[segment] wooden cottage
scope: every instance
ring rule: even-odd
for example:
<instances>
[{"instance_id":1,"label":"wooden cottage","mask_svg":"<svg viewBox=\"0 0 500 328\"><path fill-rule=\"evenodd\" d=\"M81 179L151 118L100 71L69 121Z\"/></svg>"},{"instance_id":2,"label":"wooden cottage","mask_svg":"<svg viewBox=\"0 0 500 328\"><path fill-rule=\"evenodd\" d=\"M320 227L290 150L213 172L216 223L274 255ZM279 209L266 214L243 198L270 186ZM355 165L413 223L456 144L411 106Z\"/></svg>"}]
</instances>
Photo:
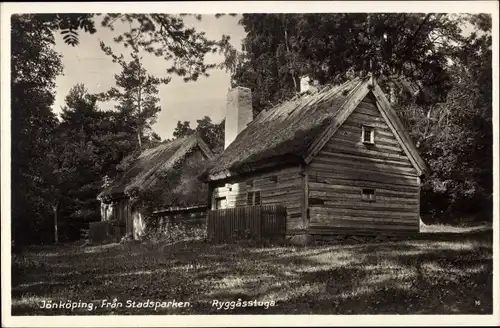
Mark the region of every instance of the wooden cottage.
<instances>
[{"instance_id":1,"label":"wooden cottage","mask_svg":"<svg viewBox=\"0 0 500 328\"><path fill-rule=\"evenodd\" d=\"M356 78L339 86L328 86L303 94L259 114L256 118L252 120L251 92L248 88L237 87L229 92L226 122L226 148L220 157L204 173L202 177L209 185L209 194L211 210L251 205L281 204L287 207L287 235L308 233L312 235L397 233L419 231L419 205L421 180L427 168L401 122L374 78L370 77Z\"/></svg>"},{"instance_id":2,"label":"wooden cottage","mask_svg":"<svg viewBox=\"0 0 500 328\"><path fill-rule=\"evenodd\" d=\"M97 197L101 202L101 221L115 222L124 227L123 235L127 234L136 239L144 235L146 227L143 210L133 202L140 196L156 189L154 202L158 205L159 213L168 213L172 211L177 215L185 210L191 213L195 209L206 211L207 205L207 189L205 185L201 184L198 179L199 174L204 170L206 161L213 158L213 154L206 143L196 134L192 135L161 144L154 148L144 150L133 162L126 171L102 191Z\"/></svg>"}]
</instances>

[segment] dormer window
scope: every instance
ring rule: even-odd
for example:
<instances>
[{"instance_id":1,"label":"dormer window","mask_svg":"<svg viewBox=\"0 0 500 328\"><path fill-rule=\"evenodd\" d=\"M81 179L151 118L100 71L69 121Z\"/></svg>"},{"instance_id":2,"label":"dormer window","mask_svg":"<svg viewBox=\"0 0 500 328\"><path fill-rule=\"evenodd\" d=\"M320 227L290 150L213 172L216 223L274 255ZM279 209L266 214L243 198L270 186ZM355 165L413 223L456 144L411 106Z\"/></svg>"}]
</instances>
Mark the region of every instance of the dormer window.
<instances>
[{"instance_id":1,"label":"dormer window","mask_svg":"<svg viewBox=\"0 0 500 328\"><path fill-rule=\"evenodd\" d=\"M363 125L362 128L362 134L361 139L364 144L374 144L374 128L372 127Z\"/></svg>"}]
</instances>

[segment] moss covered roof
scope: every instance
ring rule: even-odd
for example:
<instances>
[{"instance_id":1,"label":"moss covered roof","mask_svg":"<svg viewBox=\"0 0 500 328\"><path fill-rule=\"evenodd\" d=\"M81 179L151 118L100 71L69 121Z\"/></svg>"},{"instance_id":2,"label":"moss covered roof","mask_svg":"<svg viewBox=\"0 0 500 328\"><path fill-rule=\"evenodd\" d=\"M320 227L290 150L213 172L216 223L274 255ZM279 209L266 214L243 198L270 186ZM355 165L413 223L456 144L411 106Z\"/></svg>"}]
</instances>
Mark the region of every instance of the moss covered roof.
<instances>
[{"instance_id":1,"label":"moss covered roof","mask_svg":"<svg viewBox=\"0 0 500 328\"><path fill-rule=\"evenodd\" d=\"M183 189L183 186L192 184L192 181L198 181L197 177L200 172L190 167L183 165L186 157L193 149L200 149L205 158L209 159L214 156L202 139L196 133L188 136L164 143L154 148L144 150L140 154L132 163L125 172L116 179L105 189L98 196L99 200L105 197L113 198L127 195L128 197L134 190L138 193L146 193L154 188L158 188L158 184L163 184L168 177L174 175L181 178L175 180L175 185L169 185L169 189L173 191L177 189ZM186 197L191 199L184 202L179 198L179 204L173 205L186 205L183 203L193 203L206 202L206 198L204 195L194 199L192 193L187 193ZM170 190L166 190L162 196L167 199L168 194Z\"/></svg>"},{"instance_id":2,"label":"moss covered roof","mask_svg":"<svg viewBox=\"0 0 500 328\"><path fill-rule=\"evenodd\" d=\"M333 122L338 111L351 95L363 82L361 78L356 78L341 85L329 85L311 94L304 94L262 112L247 126L218 158L214 160L201 177L205 180L219 180L231 175L239 174L279 163L301 160L318 134Z\"/></svg>"}]
</instances>

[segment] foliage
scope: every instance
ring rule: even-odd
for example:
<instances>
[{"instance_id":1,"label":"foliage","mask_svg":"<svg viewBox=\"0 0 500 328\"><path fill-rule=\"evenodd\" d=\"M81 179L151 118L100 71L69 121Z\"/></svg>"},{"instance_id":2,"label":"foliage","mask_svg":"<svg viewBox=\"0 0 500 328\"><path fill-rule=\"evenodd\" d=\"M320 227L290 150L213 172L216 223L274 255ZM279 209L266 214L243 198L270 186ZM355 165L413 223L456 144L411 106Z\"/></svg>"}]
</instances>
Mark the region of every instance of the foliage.
<instances>
[{"instance_id":1,"label":"foliage","mask_svg":"<svg viewBox=\"0 0 500 328\"><path fill-rule=\"evenodd\" d=\"M131 48L131 61L125 61L123 54L119 55L114 54L111 47L101 42L101 47L105 54L111 57L114 63L119 63L122 68L121 74L115 76L116 82L121 91L116 88L112 88L106 93L101 95L102 100L115 100L119 102L118 109L126 112L133 121L136 127L139 148L142 148L143 133L150 131L161 109L159 105L158 90L159 86L170 83L171 77L159 78L147 73L142 64L144 59L140 54L141 50L158 57L162 57L169 62L173 62L172 66L166 70L166 74L175 74L183 77L185 81L196 81L199 76L208 76L208 70L215 68L216 64L205 64L205 55L228 47L229 37L223 36L221 41L215 41L207 39L204 33L188 27L184 24L184 15L150 14L106 14L102 21L102 26L114 30L114 24L118 21L129 24L130 30L114 38L114 42L123 44L126 48ZM202 16L195 16L199 21Z\"/></svg>"},{"instance_id":2,"label":"foliage","mask_svg":"<svg viewBox=\"0 0 500 328\"><path fill-rule=\"evenodd\" d=\"M181 223L173 223L169 225L169 226L167 231L159 231L155 225L151 225L146 234L144 240L155 243L165 242L169 243L173 243L189 239L190 240L206 240L206 226L187 226ZM156 221L158 219L152 219Z\"/></svg>"},{"instance_id":3,"label":"foliage","mask_svg":"<svg viewBox=\"0 0 500 328\"><path fill-rule=\"evenodd\" d=\"M140 48L155 56L164 58L166 62L172 63L171 67L167 68L166 73L173 74L183 77L184 81L195 81L201 76L209 76L208 71L217 67L217 64L206 64L206 54L224 50L229 47L229 37L223 35L219 41L211 40L207 38L204 32L199 32L185 25L184 18L189 15L185 14L178 15L168 14L144 14L114 13L105 15L102 21L102 26L114 30L114 25L118 22L129 24L131 30L115 37L114 41L122 44L126 47ZM191 15L195 17L199 22L201 15Z\"/></svg>"},{"instance_id":4,"label":"foliage","mask_svg":"<svg viewBox=\"0 0 500 328\"><path fill-rule=\"evenodd\" d=\"M308 75L322 84L342 81L351 76L374 70L386 91L393 90L395 105L422 154L433 170L423 191L423 210L434 216L460 211L479 211L481 207L490 209L492 200L491 41L491 16L482 14L453 16L442 14L335 14L327 15L305 14L244 14L241 23L247 33L242 54L230 47L227 35L216 42L184 24L185 15L155 14L24 14L11 17L12 209L13 238L17 242L51 240L54 208L65 218L90 218L96 215L94 196L104 177L115 177L133 162L142 149L158 145L162 139L150 129L159 111L158 87L169 82L171 75L181 76L186 81L194 81L219 66L207 63L206 55L219 51L226 55L224 65L232 71L233 83L252 88L256 111L296 94L301 75ZM51 108L54 101L55 78L62 72L61 56L54 51L54 33L61 32L65 43L78 46L78 32L96 33L96 16L103 16L101 27L113 30L116 23L129 24L130 29L113 40L131 49L130 58L113 52L109 45L102 44L102 50L123 69L116 77L117 86L97 99L119 101L115 112L103 112L98 109L95 96L88 94L83 86L76 86L69 94L59 123ZM173 137L179 138L196 130L216 153L223 149L224 122L216 124L204 116L193 129L188 122L179 122ZM162 78L149 75L143 68L142 52L167 59L169 67ZM182 182L191 197L194 184L178 176L163 177L169 182ZM476 31L470 35L461 35L461 22L471 23ZM176 193L168 202L187 195ZM191 173L199 169L193 166Z\"/></svg>"},{"instance_id":5,"label":"foliage","mask_svg":"<svg viewBox=\"0 0 500 328\"><path fill-rule=\"evenodd\" d=\"M47 14L43 15L47 21L55 23L63 36L64 42L70 45L75 46L79 44L78 34L78 30L81 29L93 35L96 31L95 24L92 18L94 14L87 14L71 13L69 14Z\"/></svg>"},{"instance_id":6,"label":"foliage","mask_svg":"<svg viewBox=\"0 0 500 328\"><path fill-rule=\"evenodd\" d=\"M123 122L117 119L120 113L100 111L97 106L97 96L89 94L84 85L78 84L69 91L65 101L66 105L62 108L61 121L55 132L56 137L52 145L50 156L51 162L54 166L54 171L52 177L55 189L54 195L57 199L57 203L64 206L62 213L69 218L77 218L87 220L99 220L98 204L96 196L101 187L103 177L116 175L116 165L122 160L123 154L131 153L135 144L127 141L133 138L133 132L124 128Z\"/></svg>"},{"instance_id":7,"label":"foliage","mask_svg":"<svg viewBox=\"0 0 500 328\"><path fill-rule=\"evenodd\" d=\"M190 127L190 123L189 121L185 121L183 122L179 121L178 120L177 125L173 132L173 137L176 139L181 138L188 135L193 134L195 130Z\"/></svg>"},{"instance_id":8,"label":"foliage","mask_svg":"<svg viewBox=\"0 0 500 328\"><path fill-rule=\"evenodd\" d=\"M95 34L98 14L73 13L69 14L34 14L12 15L11 20L12 180L12 217L13 239L19 244L52 240L54 226L51 222L54 211L65 217L89 218L95 215L95 201L91 196L101 184L100 179L112 178L127 165L116 166L124 158L133 158L136 154L131 151L141 144L143 148L153 147L161 143L161 138L149 129L159 110L157 94L158 85L167 82L169 78L162 79L150 76L143 69L139 50L168 59L174 64L166 73L179 75L189 82L207 74L216 65L205 65L205 55L222 49L228 44L229 38L223 36L221 41L214 41L184 24L183 15L145 14L102 14L101 27L112 29L117 20L130 25L130 31L116 36L115 41L132 48L132 60L126 60L123 56L114 54L109 46L103 44L103 50L122 66L122 73L117 76L117 87L105 94L105 98L118 100L118 111L105 113L98 110L93 96L87 95L83 86L73 89L60 125L51 109L54 102L55 79L62 71L61 56L54 51L54 33L61 33L66 44L78 46L80 32Z\"/></svg>"},{"instance_id":9,"label":"foliage","mask_svg":"<svg viewBox=\"0 0 500 328\"><path fill-rule=\"evenodd\" d=\"M191 129L189 120L184 122L178 121L175 129L173 133L173 138L181 138L191 134L197 132L203 140L205 142L209 145L210 149L215 153L219 153L223 151L224 143L224 132L225 120L218 124L212 123L211 118L205 115L202 119L198 119L196 129Z\"/></svg>"},{"instance_id":10,"label":"foliage","mask_svg":"<svg viewBox=\"0 0 500 328\"><path fill-rule=\"evenodd\" d=\"M116 55L109 46L101 42L101 49L123 68L121 74L115 76L118 89L113 88L99 96L102 101L113 100L118 101L117 109L124 115L130 126L134 127L137 135L138 149L127 156L118 166L118 170L125 171L135 160L144 147L143 142L145 134L149 133L149 147L156 146L160 141L159 136L151 132L151 127L154 123L161 109L159 105L158 90L159 86L170 82L170 77L159 78L147 73L142 64L145 59L141 55L141 51L163 57L168 61L173 62L173 66L166 70L166 74L174 74L184 77L184 81L195 81L201 75L208 76L208 70L216 66L211 64L205 64L205 55L222 47L228 42L229 38L225 37L219 42L208 40L205 35L185 26L183 20L183 16L153 14L149 15L137 14L108 14L103 18L102 25L113 30L116 21L129 24L130 30L116 37L114 41L131 49L131 61L126 61L124 54ZM190 167L183 167L182 171L166 172L162 180L165 184L143 192L133 201L134 205L139 206L148 212L156 206L164 204L182 204L196 201L204 190L192 185L191 176L201 170L195 168L193 174ZM216 143L215 136L210 119L206 117L202 121L199 129L206 133L211 142ZM190 134L189 122L184 130L182 135ZM186 190L180 190L179 185L185 186Z\"/></svg>"},{"instance_id":11,"label":"foliage","mask_svg":"<svg viewBox=\"0 0 500 328\"><path fill-rule=\"evenodd\" d=\"M205 115L203 118L196 121L197 123L196 132L198 132L201 137L209 146L212 151L217 154L222 152L224 147L224 134L225 120L223 120L219 123L212 123L211 118Z\"/></svg>"},{"instance_id":12,"label":"foliage","mask_svg":"<svg viewBox=\"0 0 500 328\"><path fill-rule=\"evenodd\" d=\"M159 85L170 83L170 78L158 78L148 73L143 66L143 59L136 44L132 44L133 51L130 55L132 59L126 62L123 55L118 56L113 53L110 47L101 42L101 47L105 54L111 57L114 62L119 64L122 69L121 73L115 76L116 84L119 89L114 87L105 93L99 95L102 101L114 100L118 102L117 109L123 112L126 118L135 129L137 137L138 147L142 148L142 141L145 133L150 131L152 125L156 122L157 116L161 109L159 105L160 100L158 96L159 92Z\"/></svg>"},{"instance_id":13,"label":"foliage","mask_svg":"<svg viewBox=\"0 0 500 328\"><path fill-rule=\"evenodd\" d=\"M333 14L244 14L240 23L248 34L243 42L244 53L238 56L231 53L232 58L227 65L233 70L233 85L245 85L253 90L254 107L259 111L281 100L289 98L298 91L300 76L307 75L321 84L341 82L355 74L363 74L372 70L384 84L392 82L395 88L406 89L406 84L400 83L407 80L439 96L448 87L445 69L446 55L450 52L451 42L461 39L459 25L460 20L441 14L381 14L335 13Z\"/></svg>"},{"instance_id":14,"label":"foliage","mask_svg":"<svg viewBox=\"0 0 500 328\"><path fill-rule=\"evenodd\" d=\"M420 152L431 168L432 174L426 178L422 194L422 214L435 220L456 217L455 213L492 213L492 133L491 16L483 14L472 15L424 14L373 14L332 14L245 14L240 22L247 34L243 42L243 53L229 52L226 59L227 66L232 72L232 85L243 85L252 89L254 110L258 111L296 95L301 76L307 75L321 84L341 82L356 75L372 71L389 97ZM475 31L469 35L462 34L463 23L471 24Z\"/></svg>"},{"instance_id":15,"label":"foliage","mask_svg":"<svg viewBox=\"0 0 500 328\"><path fill-rule=\"evenodd\" d=\"M72 46L77 46L79 43L79 36L78 31L82 30L87 33L93 34L96 32L95 23L93 19L94 14L75 13L52 13L50 14L32 14L14 15L16 20L19 17L23 17L31 21L34 19L39 24L43 25L46 29L52 31L50 32L59 31L63 36L64 42Z\"/></svg>"},{"instance_id":16,"label":"foliage","mask_svg":"<svg viewBox=\"0 0 500 328\"><path fill-rule=\"evenodd\" d=\"M50 214L52 210L50 180L51 167L46 157L51 147L52 137L57 122L55 115L50 111L54 100L55 77L60 74L62 69L60 56L53 50L54 41L53 26L44 19L36 15L11 15L11 161L11 179L13 187L11 191L12 225L12 234L14 241L18 243L43 240L50 236Z\"/></svg>"},{"instance_id":17,"label":"foliage","mask_svg":"<svg viewBox=\"0 0 500 328\"><path fill-rule=\"evenodd\" d=\"M442 103L419 104L414 101L401 102L397 107L401 116L422 154L432 169L432 173L425 182L422 195L422 210L427 219L450 222L450 217L457 217L458 212L465 217L476 212L477 220L488 220L492 213L492 97L491 93L492 85L491 31L481 31L481 27L488 28L489 16L473 15L467 18L476 27L476 31L465 37L462 44L456 46L450 57L452 63L446 67L452 86Z\"/></svg>"},{"instance_id":18,"label":"foliage","mask_svg":"<svg viewBox=\"0 0 500 328\"><path fill-rule=\"evenodd\" d=\"M426 131L420 134L422 141L422 150L433 171L424 191L424 198L427 211L436 216L441 213L432 213L433 209L448 215L452 213L481 213L487 220L492 214L492 185L493 151L492 147L493 135L492 110L492 76L491 33L480 35L473 33L468 37L468 41L460 51L456 63L448 68L454 84L445 101L428 108L428 115L414 125L418 127L427 126ZM438 203L432 196L436 194L438 199L445 199Z\"/></svg>"},{"instance_id":19,"label":"foliage","mask_svg":"<svg viewBox=\"0 0 500 328\"><path fill-rule=\"evenodd\" d=\"M12 187L12 239L18 244L51 240L53 227L51 221L53 210L57 209L56 198L57 188L54 179L54 163L51 156L58 122L51 108L54 102L55 79L62 71L61 56L52 49L55 43L54 34L57 30L63 33L65 42L71 45L78 45L77 30L93 34L95 29L91 14L16 14L11 16L11 124L12 160L11 169Z\"/></svg>"}]
</instances>

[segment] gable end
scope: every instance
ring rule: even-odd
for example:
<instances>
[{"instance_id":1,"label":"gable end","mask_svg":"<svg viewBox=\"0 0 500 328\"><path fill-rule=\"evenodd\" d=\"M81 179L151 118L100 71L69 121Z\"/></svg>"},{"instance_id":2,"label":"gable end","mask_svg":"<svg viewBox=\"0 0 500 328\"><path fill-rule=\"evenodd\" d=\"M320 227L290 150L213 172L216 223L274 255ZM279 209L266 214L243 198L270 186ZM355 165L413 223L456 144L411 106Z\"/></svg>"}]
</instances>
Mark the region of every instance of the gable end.
<instances>
[{"instance_id":1,"label":"gable end","mask_svg":"<svg viewBox=\"0 0 500 328\"><path fill-rule=\"evenodd\" d=\"M429 168L419 153L416 147L402 123L397 114L392 107L378 84L375 81L371 93L382 116L388 125L413 165L419 176L423 176L429 172Z\"/></svg>"},{"instance_id":2,"label":"gable end","mask_svg":"<svg viewBox=\"0 0 500 328\"><path fill-rule=\"evenodd\" d=\"M351 115L365 98L369 97L378 110L383 119L392 132L401 147L419 176L425 175L429 170L425 162L421 157L399 118L395 112L377 83L373 78L362 83L347 100L340 109L339 113L336 117L334 122L323 131L313 143L310 148L307 155L304 159L307 164L311 162L314 156L318 154L332 137Z\"/></svg>"},{"instance_id":3,"label":"gable end","mask_svg":"<svg viewBox=\"0 0 500 328\"><path fill-rule=\"evenodd\" d=\"M317 138L313 141L304 158L305 163L309 164L314 156L318 154L327 142L331 139L338 129L356 108L369 92L368 86L371 79L367 79L361 82L358 86L353 89L340 108L334 118L333 123L320 133Z\"/></svg>"}]
</instances>

